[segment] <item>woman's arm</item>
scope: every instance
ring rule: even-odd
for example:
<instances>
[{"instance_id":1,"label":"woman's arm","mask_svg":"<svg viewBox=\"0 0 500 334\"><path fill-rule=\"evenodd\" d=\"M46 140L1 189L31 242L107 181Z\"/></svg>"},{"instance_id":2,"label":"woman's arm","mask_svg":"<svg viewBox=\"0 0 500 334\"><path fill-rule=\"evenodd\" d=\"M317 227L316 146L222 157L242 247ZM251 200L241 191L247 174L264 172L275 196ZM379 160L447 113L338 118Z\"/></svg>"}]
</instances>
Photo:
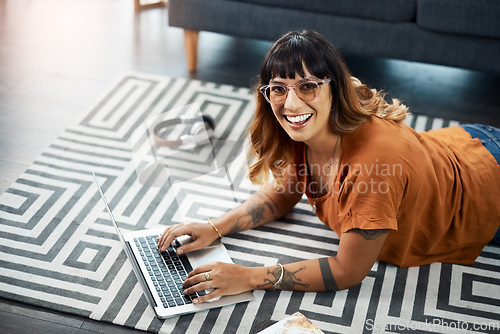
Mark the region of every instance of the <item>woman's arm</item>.
<instances>
[{"instance_id":1,"label":"woman's arm","mask_svg":"<svg viewBox=\"0 0 500 334\"><path fill-rule=\"evenodd\" d=\"M283 276L280 266L258 267L247 267L224 263L212 263L201 266L191 272L184 284L186 288L185 293L188 294L213 287L214 291L200 298L197 302L203 302L224 295L231 295L246 291L260 289L271 289L281 279L276 288L283 290L312 291L332 291L341 290L353 287L360 283L370 271L378 256L387 236L387 230L363 230L355 229L343 234L341 238L338 251L336 256L302 261L283 265ZM208 272L211 279L210 285L206 280L205 272Z\"/></svg>"},{"instance_id":2,"label":"woman's arm","mask_svg":"<svg viewBox=\"0 0 500 334\"><path fill-rule=\"evenodd\" d=\"M324 291L341 290L353 287L360 283L370 271L378 256L387 236L387 230L377 230L373 231L359 230L352 230L341 235L337 256L304 261L284 266L286 279L281 285L283 290Z\"/></svg>"},{"instance_id":3,"label":"woman's arm","mask_svg":"<svg viewBox=\"0 0 500 334\"><path fill-rule=\"evenodd\" d=\"M294 193L286 191L277 191L272 184L267 184L264 188L254 194L240 206L227 212L219 218L212 220L223 235L235 233L263 225L271 221L277 220L289 212L296 204L300 199L303 193Z\"/></svg>"},{"instance_id":4,"label":"woman's arm","mask_svg":"<svg viewBox=\"0 0 500 334\"><path fill-rule=\"evenodd\" d=\"M286 187L281 187L278 191L271 183L266 185L243 203L234 209L230 210L220 217L211 220L214 225L221 234L224 235L235 233L262 225L279 218L288 213L301 198L303 194L295 189L295 177L290 172L284 181L290 186ZM209 224L201 223L184 223L179 225L169 226L158 240L158 247L161 252L165 251L176 237L183 235L190 235L194 241L178 248L178 253L181 254L204 248L212 243L218 236L217 232Z\"/></svg>"}]
</instances>

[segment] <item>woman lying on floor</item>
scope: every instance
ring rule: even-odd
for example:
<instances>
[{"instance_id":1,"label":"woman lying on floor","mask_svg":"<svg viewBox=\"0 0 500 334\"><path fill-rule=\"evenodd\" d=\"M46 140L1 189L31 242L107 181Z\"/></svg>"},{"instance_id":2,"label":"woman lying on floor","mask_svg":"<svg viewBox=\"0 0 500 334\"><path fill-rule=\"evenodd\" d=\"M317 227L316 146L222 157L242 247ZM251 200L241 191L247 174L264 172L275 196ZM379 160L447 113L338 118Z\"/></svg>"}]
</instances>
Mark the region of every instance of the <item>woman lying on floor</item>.
<instances>
[{"instance_id":1,"label":"woman lying on floor","mask_svg":"<svg viewBox=\"0 0 500 334\"><path fill-rule=\"evenodd\" d=\"M190 273L185 283L187 294L213 287L213 291L195 302L203 302L222 295L229 295L256 289L272 289L314 291L330 291L350 288L360 283L370 271L376 260L383 261L406 267L441 262L472 264L485 246L493 239L500 226L500 130L489 126L471 125L418 133L403 123L408 109L397 100L387 103L382 93L368 87L351 76L338 51L325 38L313 31L288 33L279 39L267 53L261 69L257 108L250 130L252 150L256 162L250 169L250 180L266 185L240 206L207 223L185 223L168 227L159 240L159 249L163 252L176 236L191 235L193 242L177 249L182 253L204 248L223 235L235 233L274 221L285 215L306 194L312 209L321 220L339 235L340 242L336 256L267 267L247 267L233 264L213 263L197 268ZM270 170L274 181L267 183Z\"/></svg>"}]
</instances>

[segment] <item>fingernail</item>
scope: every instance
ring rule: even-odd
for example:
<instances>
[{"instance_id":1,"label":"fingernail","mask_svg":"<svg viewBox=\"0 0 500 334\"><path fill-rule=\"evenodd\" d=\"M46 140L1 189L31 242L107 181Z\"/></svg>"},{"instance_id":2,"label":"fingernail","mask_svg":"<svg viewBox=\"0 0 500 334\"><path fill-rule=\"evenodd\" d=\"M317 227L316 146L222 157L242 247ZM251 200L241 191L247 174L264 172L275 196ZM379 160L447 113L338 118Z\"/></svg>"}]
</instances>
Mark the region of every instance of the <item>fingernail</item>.
<instances>
[{"instance_id":1,"label":"fingernail","mask_svg":"<svg viewBox=\"0 0 500 334\"><path fill-rule=\"evenodd\" d=\"M196 304L200 302L199 301L198 299L194 299L193 302L194 303Z\"/></svg>"},{"instance_id":2,"label":"fingernail","mask_svg":"<svg viewBox=\"0 0 500 334\"><path fill-rule=\"evenodd\" d=\"M183 254L183 250L182 249L178 249L177 252L177 254Z\"/></svg>"}]
</instances>

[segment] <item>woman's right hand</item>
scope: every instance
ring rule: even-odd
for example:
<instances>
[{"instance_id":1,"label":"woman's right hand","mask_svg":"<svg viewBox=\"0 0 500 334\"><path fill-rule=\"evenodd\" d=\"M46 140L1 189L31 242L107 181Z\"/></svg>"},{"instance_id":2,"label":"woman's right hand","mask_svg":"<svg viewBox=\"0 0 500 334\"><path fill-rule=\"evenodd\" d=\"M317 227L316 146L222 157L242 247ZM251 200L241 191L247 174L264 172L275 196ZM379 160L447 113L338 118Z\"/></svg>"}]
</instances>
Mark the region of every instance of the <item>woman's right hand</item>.
<instances>
[{"instance_id":1,"label":"woman's right hand","mask_svg":"<svg viewBox=\"0 0 500 334\"><path fill-rule=\"evenodd\" d=\"M202 249L210 245L218 238L218 234L210 224L206 223L201 223L189 222L174 225L167 227L162 235L158 239L158 248L161 253L168 249L175 238L184 235L188 235L192 237L192 242L181 246L177 249L177 254L182 254Z\"/></svg>"}]
</instances>

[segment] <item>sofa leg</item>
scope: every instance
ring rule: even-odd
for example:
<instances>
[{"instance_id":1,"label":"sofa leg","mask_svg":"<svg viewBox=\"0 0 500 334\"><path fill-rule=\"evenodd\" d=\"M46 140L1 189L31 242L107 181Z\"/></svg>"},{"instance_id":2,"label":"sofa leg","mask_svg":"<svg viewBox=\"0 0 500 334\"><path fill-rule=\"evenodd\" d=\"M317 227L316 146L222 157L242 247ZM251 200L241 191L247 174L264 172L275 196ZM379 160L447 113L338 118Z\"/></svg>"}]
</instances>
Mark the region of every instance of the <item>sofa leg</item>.
<instances>
[{"instance_id":1,"label":"sofa leg","mask_svg":"<svg viewBox=\"0 0 500 334\"><path fill-rule=\"evenodd\" d=\"M185 50L187 59L187 64L189 72L195 72L197 69L197 59L198 43L199 31L190 30L184 29L185 46Z\"/></svg>"}]
</instances>

